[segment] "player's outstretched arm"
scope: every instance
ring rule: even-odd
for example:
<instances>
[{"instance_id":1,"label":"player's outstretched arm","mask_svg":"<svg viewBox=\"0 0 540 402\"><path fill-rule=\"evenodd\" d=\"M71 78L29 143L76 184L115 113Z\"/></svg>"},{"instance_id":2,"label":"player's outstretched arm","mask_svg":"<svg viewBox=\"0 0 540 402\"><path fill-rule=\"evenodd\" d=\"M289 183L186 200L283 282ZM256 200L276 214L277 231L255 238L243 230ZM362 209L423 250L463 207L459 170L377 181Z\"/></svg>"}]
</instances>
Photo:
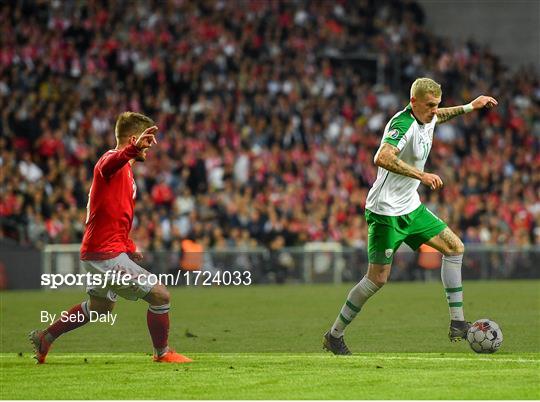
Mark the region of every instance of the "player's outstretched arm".
<instances>
[{"instance_id":1,"label":"player's outstretched arm","mask_svg":"<svg viewBox=\"0 0 540 402\"><path fill-rule=\"evenodd\" d=\"M131 159L135 158L141 150L151 147L152 144L156 143L155 134L158 130L158 126L152 126L144 131L138 138L133 137L130 141L130 144L119 151L115 152L110 152L101 159L98 165L98 169L104 178L110 177L125 165Z\"/></svg>"},{"instance_id":2,"label":"player's outstretched arm","mask_svg":"<svg viewBox=\"0 0 540 402\"><path fill-rule=\"evenodd\" d=\"M484 107L489 108L496 106L498 104L497 100L492 97L483 95L478 97L469 104L445 108L439 108L436 113L437 115L437 123L443 123L453 118L466 113L484 108Z\"/></svg>"},{"instance_id":3,"label":"player's outstretched arm","mask_svg":"<svg viewBox=\"0 0 540 402\"><path fill-rule=\"evenodd\" d=\"M374 158L374 163L378 166L383 168L391 172L413 178L421 181L425 185L433 189L438 189L442 187L443 183L441 179L438 175L423 172L415 167L410 165L398 158L399 150L398 148L388 143L383 143L377 152Z\"/></svg>"},{"instance_id":4,"label":"player's outstretched arm","mask_svg":"<svg viewBox=\"0 0 540 402\"><path fill-rule=\"evenodd\" d=\"M99 161L97 166L98 170L105 179L110 177L124 166L131 159L135 158L140 151L138 148L131 144L121 150L117 151L110 151Z\"/></svg>"}]
</instances>

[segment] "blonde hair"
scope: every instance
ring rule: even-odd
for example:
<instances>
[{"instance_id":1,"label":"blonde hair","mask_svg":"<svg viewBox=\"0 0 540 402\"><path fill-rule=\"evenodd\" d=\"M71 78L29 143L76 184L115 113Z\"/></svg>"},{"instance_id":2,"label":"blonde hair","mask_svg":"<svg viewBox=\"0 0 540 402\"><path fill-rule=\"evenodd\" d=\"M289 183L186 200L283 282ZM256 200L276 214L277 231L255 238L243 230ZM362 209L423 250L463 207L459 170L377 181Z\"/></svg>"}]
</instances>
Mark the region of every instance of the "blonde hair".
<instances>
[{"instance_id":1,"label":"blonde hair","mask_svg":"<svg viewBox=\"0 0 540 402\"><path fill-rule=\"evenodd\" d=\"M128 111L120 114L117 119L115 127L115 134L116 138L119 143L123 143L129 137L133 135L138 135L148 128L153 126L155 124L152 119L142 114Z\"/></svg>"},{"instance_id":2,"label":"blonde hair","mask_svg":"<svg viewBox=\"0 0 540 402\"><path fill-rule=\"evenodd\" d=\"M423 98L426 94L430 94L436 97L442 97L442 90L440 84L429 78L424 77L422 78L417 78L411 86L410 93L411 98L413 97L417 99L419 98Z\"/></svg>"}]
</instances>

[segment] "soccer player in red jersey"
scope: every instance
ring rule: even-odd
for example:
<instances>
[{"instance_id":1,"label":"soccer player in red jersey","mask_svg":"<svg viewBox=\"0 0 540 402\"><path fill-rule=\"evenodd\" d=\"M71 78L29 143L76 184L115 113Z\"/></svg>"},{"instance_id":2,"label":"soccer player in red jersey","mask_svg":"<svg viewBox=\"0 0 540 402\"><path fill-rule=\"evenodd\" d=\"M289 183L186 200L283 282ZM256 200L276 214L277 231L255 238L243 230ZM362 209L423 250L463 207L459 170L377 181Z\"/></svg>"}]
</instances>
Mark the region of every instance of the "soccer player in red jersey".
<instances>
[{"instance_id":1,"label":"soccer player in red jersey","mask_svg":"<svg viewBox=\"0 0 540 402\"><path fill-rule=\"evenodd\" d=\"M166 287L162 284L148 285L148 281L140 278L148 278L149 272L134 262L143 259L142 254L136 251L135 245L129 236L133 220L134 202L136 195L136 186L131 166L136 161L144 162L148 150L156 141L155 135L158 129L153 120L141 114L132 112L124 112L118 117L115 128L117 147L105 153L98 161L95 167L87 209L86 229L81 246L81 263L86 271L110 279L114 273L128 279L128 282L109 281L99 286L87 286L87 292L90 299L70 308L68 315L82 317L74 322L59 319L44 330L34 330L29 335L38 363L44 363L50 347L58 337L87 323L90 318L90 312L105 314L113 310L118 295L129 300L143 299L148 303L147 322L154 348L154 362L185 363L193 361L168 347L170 295Z\"/></svg>"}]
</instances>

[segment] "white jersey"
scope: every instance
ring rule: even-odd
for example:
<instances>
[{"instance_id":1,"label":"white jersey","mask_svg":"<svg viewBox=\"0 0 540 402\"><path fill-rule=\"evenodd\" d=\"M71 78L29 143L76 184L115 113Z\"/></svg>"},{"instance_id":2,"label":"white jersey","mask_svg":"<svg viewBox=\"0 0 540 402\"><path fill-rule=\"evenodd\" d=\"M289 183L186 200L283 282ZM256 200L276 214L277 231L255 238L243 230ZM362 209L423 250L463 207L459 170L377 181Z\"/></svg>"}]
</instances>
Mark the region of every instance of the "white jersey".
<instances>
[{"instance_id":1,"label":"white jersey","mask_svg":"<svg viewBox=\"0 0 540 402\"><path fill-rule=\"evenodd\" d=\"M437 121L436 114L430 123L420 124L413 115L410 103L405 109L395 114L385 127L381 143L386 142L397 147L400 151L398 158L422 171L432 146L434 128ZM410 213L420 206L420 198L417 191L420 181L406 176L393 173L379 166L377 177L367 196L366 208L379 215L394 216L400 216Z\"/></svg>"}]
</instances>

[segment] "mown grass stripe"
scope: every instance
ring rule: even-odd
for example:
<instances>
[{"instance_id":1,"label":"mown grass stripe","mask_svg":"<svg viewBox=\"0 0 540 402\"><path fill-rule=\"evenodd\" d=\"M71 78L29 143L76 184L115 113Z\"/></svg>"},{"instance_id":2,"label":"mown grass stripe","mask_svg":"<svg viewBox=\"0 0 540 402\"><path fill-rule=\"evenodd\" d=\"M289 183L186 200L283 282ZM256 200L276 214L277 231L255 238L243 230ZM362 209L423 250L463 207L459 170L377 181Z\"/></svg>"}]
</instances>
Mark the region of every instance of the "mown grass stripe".
<instances>
[{"instance_id":1,"label":"mown grass stripe","mask_svg":"<svg viewBox=\"0 0 540 402\"><path fill-rule=\"evenodd\" d=\"M347 361L352 359L365 360L369 359L374 360L378 359L383 360L408 360L431 361L461 361L465 362L488 361L493 363L500 362L533 363L540 365L540 353L537 358L517 358L499 357L496 355L492 355L485 357L470 353L470 357L443 357L431 355L428 353L421 353L421 356L416 356L412 353L405 353L398 355L391 353L367 353L365 354L354 354L346 359ZM241 359L290 359L306 358L309 359L336 359L333 355L326 353L315 353L311 352L303 353L290 353L280 352L258 353L212 353L199 352L195 353L191 353L190 357L205 359L230 359L234 357ZM143 353L57 353L49 356L49 358L57 362L65 359L81 359L88 358L90 364L91 362L90 358L109 360L112 358L127 358L131 361L143 360L153 363L151 359ZM0 353L0 359L5 359L21 361L17 353Z\"/></svg>"}]
</instances>

